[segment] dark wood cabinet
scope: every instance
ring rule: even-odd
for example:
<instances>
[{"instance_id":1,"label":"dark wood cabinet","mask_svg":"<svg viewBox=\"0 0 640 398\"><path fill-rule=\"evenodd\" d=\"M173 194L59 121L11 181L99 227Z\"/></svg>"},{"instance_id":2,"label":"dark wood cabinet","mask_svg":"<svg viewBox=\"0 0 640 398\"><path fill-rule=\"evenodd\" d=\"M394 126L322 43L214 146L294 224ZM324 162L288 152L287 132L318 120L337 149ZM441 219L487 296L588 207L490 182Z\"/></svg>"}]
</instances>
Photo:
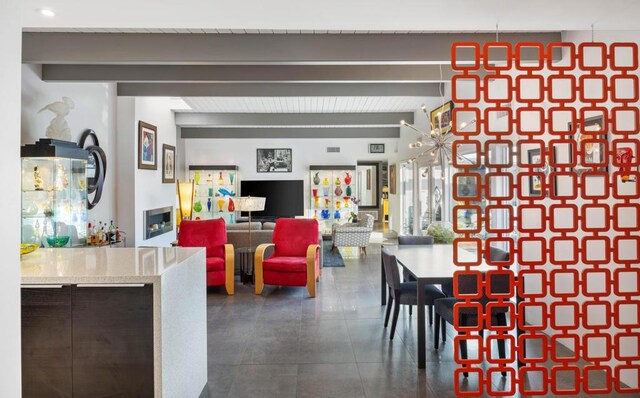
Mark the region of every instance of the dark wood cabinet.
<instances>
[{"instance_id":1,"label":"dark wood cabinet","mask_svg":"<svg viewBox=\"0 0 640 398\"><path fill-rule=\"evenodd\" d=\"M21 288L22 312L21 329L22 339L22 389L24 397L72 397L72 339L71 286L61 286L57 288Z\"/></svg>"},{"instance_id":2,"label":"dark wood cabinet","mask_svg":"<svg viewBox=\"0 0 640 398\"><path fill-rule=\"evenodd\" d=\"M153 316L153 294L152 285L112 287L83 287L75 285L52 289L22 287L22 317L23 397L154 397Z\"/></svg>"}]
</instances>

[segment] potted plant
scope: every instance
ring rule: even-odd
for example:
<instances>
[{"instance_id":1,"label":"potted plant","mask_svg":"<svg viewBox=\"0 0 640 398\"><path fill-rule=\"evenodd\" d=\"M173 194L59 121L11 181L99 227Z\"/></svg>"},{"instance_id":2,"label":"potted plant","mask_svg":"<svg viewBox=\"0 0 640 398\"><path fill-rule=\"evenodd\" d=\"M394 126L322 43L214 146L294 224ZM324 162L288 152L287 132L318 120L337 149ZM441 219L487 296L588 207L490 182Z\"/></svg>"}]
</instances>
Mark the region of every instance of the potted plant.
<instances>
[{"instance_id":1,"label":"potted plant","mask_svg":"<svg viewBox=\"0 0 640 398\"><path fill-rule=\"evenodd\" d=\"M347 220L347 222L356 223L360 220L358 220L358 215L357 213L351 212Z\"/></svg>"}]
</instances>

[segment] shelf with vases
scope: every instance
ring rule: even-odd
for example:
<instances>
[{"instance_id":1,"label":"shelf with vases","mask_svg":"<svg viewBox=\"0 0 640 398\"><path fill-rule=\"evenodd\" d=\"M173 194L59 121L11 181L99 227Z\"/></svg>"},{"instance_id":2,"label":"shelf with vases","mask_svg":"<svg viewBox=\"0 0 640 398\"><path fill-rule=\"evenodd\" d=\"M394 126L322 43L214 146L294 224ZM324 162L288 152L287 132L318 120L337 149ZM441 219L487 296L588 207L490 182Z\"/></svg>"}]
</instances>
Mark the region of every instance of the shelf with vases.
<instances>
[{"instance_id":1,"label":"shelf with vases","mask_svg":"<svg viewBox=\"0 0 640 398\"><path fill-rule=\"evenodd\" d=\"M234 222L235 217L228 214L235 215L235 210L229 211L228 208L230 198L234 200L238 191L239 183L239 168L234 165L229 166L225 165L189 165L189 178L196 182L196 189L195 202L199 202L203 210L197 214L203 219L218 218L223 215L228 222ZM224 210L221 212L219 208L218 201L223 201ZM209 204L210 210L207 209Z\"/></svg>"},{"instance_id":2,"label":"shelf with vases","mask_svg":"<svg viewBox=\"0 0 640 398\"><path fill-rule=\"evenodd\" d=\"M354 176L356 171L356 165L331 165L327 166L310 166L310 196L308 210L308 217L315 218L321 223L322 230L330 230L332 224L344 221L352 211L357 213L357 206L350 202L345 208L345 198L351 198L356 189Z\"/></svg>"}]
</instances>

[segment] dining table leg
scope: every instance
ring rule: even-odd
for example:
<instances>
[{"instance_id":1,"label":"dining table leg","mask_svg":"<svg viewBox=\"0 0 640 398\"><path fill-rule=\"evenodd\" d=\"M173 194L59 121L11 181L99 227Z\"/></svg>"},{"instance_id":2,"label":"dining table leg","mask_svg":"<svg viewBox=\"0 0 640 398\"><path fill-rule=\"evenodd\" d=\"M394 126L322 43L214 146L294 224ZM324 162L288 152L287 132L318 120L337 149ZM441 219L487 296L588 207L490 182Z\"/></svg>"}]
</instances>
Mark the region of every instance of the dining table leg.
<instances>
[{"instance_id":1,"label":"dining table leg","mask_svg":"<svg viewBox=\"0 0 640 398\"><path fill-rule=\"evenodd\" d=\"M426 331L425 306L426 302L425 289L426 284L424 280L419 278L416 283L417 287L417 330L418 368L423 370L426 366Z\"/></svg>"},{"instance_id":2,"label":"dining table leg","mask_svg":"<svg viewBox=\"0 0 640 398\"><path fill-rule=\"evenodd\" d=\"M386 276L385 274L383 261L382 250L381 253L380 259L381 281L381 305L385 305L387 301L387 289Z\"/></svg>"}]
</instances>

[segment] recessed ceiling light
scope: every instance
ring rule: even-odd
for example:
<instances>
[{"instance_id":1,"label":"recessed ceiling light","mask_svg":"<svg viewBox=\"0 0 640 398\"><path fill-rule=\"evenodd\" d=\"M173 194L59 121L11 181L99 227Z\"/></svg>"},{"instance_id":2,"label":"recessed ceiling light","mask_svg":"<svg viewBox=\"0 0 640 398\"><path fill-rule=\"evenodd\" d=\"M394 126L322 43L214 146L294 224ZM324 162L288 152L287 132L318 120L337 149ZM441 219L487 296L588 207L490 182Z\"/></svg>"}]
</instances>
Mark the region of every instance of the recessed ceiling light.
<instances>
[{"instance_id":1,"label":"recessed ceiling light","mask_svg":"<svg viewBox=\"0 0 640 398\"><path fill-rule=\"evenodd\" d=\"M46 17L53 17L56 15L54 11L50 9L44 8L39 10L40 14Z\"/></svg>"}]
</instances>

